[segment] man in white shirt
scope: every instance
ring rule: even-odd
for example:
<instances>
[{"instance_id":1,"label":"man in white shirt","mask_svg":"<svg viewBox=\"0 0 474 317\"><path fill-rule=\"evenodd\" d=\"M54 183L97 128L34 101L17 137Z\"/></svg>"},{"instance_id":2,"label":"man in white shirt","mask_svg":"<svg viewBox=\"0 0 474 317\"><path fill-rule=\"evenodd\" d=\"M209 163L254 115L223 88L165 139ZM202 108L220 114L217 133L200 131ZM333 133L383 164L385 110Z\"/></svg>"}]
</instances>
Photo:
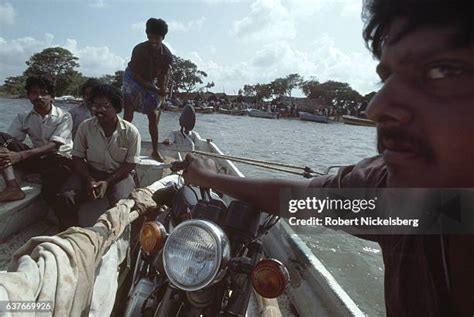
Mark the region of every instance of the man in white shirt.
<instances>
[{"instance_id":1,"label":"man in white shirt","mask_svg":"<svg viewBox=\"0 0 474 317\"><path fill-rule=\"evenodd\" d=\"M94 116L80 124L74 142L74 147L72 152L73 160L73 174L64 185L61 191L63 197L64 209L68 210L71 222L69 225L73 225L80 204L86 200L107 197L111 206L119 200L127 197L135 187L135 183L131 174L139 160L141 141L137 128L132 124L124 120L117 115L122 110L122 96L119 90L109 85L99 85L94 87L91 93L91 109Z\"/></svg>"},{"instance_id":2,"label":"man in white shirt","mask_svg":"<svg viewBox=\"0 0 474 317\"><path fill-rule=\"evenodd\" d=\"M70 152L72 148L72 139L71 135L72 121L70 114L54 106L52 102L55 92L54 85L47 77L28 77L26 84L27 95L34 108L30 111L18 114L10 126L7 133L0 133L0 171L5 180L6 187L0 194L0 202L22 200L25 196L16 179L13 168L15 166L28 172L39 173L43 176L43 187L42 191L47 201L49 202L59 184L67 178ZM27 135L33 144L32 148L23 143ZM54 176L50 173L54 168Z\"/></svg>"}]
</instances>

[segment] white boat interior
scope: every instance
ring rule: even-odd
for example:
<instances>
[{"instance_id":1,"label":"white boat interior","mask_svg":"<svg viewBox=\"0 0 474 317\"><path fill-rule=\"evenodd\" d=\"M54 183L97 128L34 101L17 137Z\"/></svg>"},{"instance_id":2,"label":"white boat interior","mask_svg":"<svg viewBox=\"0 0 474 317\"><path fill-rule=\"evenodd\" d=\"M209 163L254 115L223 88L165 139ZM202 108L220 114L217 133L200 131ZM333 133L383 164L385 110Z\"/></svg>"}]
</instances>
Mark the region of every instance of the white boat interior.
<instances>
[{"instance_id":1,"label":"white boat interior","mask_svg":"<svg viewBox=\"0 0 474 317\"><path fill-rule=\"evenodd\" d=\"M285 222L280 221L263 240L266 254L270 257L277 258L286 265L290 273L291 282L285 295L278 299L282 316L359 316L364 315L357 306L321 263ZM0 271L5 270L11 255L31 237L41 235L53 235L57 233L58 229L51 212L41 198L40 193L40 185L22 181L21 185L26 194L26 198L20 201L0 204ZM136 169L139 188L147 186L171 172L163 164L149 158L146 154L151 153L151 144L147 142L142 142L142 153L141 160ZM218 154L223 154L216 144L209 140L205 140L197 136L194 143L174 144L168 145L160 144L160 151L163 156L172 160L181 160L189 152L193 150ZM82 226L92 225L100 214L107 210L108 206L105 200L97 200L81 208L79 220ZM232 162L222 159L215 159L221 173L241 177L245 177ZM225 197L228 201L233 198ZM249 316L255 315L249 312Z\"/></svg>"}]
</instances>

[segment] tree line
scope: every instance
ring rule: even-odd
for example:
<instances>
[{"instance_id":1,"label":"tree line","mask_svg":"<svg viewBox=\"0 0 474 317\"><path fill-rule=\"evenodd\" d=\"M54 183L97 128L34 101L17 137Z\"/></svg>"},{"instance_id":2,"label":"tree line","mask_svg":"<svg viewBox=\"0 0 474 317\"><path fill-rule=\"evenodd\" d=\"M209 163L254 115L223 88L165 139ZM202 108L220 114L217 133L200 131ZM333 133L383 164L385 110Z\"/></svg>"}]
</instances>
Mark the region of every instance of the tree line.
<instances>
[{"instance_id":1,"label":"tree line","mask_svg":"<svg viewBox=\"0 0 474 317\"><path fill-rule=\"evenodd\" d=\"M298 74L289 74L288 76L276 79L268 83L263 84L259 83L253 85L247 84L237 91L239 95L255 98L257 103L274 98L292 97L292 92L296 89L301 89L306 97L318 100L318 103L330 109L345 111L359 108L369 102L375 92L362 96L347 83L335 81L320 82L315 78L306 80ZM88 78L78 71L79 65L79 58L73 55L69 50L59 47L52 47L32 55L26 62L27 67L22 75L7 77L1 89L4 94L23 97L26 78L32 75L46 75L53 79L56 85L56 96L67 95L80 96L80 89L82 85ZM214 82L203 83L208 74L201 70L192 61L174 55L174 60L169 89L173 94L179 92L202 92L215 86ZM121 88L124 71L120 69L113 74L104 75L98 78L101 82L113 85L117 88Z\"/></svg>"}]
</instances>

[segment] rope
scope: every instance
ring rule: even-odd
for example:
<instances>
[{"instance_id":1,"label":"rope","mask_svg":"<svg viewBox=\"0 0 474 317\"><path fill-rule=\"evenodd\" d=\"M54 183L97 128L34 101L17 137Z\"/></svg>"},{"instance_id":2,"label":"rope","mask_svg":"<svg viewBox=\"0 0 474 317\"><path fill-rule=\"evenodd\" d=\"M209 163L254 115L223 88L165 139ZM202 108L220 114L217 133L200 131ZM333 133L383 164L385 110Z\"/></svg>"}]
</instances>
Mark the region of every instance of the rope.
<instances>
[{"instance_id":1,"label":"rope","mask_svg":"<svg viewBox=\"0 0 474 317\"><path fill-rule=\"evenodd\" d=\"M237 162L268 169L302 176L307 178L314 177L317 175L325 175L323 173L317 172L308 167L302 167L285 164L281 163L271 162L253 159L242 157L231 156L199 151L196 150L191 153L222 159L224 159ZM278 168L280 167L285 167L287 168L303 170L303 172L292 171L284 168ZM315 173L316 175L311 175Z\"/></svg>"}]
</instances>

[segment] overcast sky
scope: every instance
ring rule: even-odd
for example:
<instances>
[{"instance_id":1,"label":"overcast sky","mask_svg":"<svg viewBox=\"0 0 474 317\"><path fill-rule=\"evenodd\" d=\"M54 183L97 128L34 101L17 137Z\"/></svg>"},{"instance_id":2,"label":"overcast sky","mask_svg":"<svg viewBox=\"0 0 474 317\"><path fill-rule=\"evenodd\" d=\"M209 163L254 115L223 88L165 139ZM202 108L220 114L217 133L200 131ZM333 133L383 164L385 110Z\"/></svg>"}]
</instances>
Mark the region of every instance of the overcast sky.
<instances>
[{"instance_id":1,"label":"overcast sky","mask_svg":"<svg viewBox=\"0 0 474 317\"><path fill-rule=\"evenodd\" d=\"M121 0L0 0L0 83L7 77L19 75L26 69L25 61L32 55L48 47L59 46L66 48L79 58L80 70L85 76L99 76L125 69L134 46L145 39L145 21L151 17L161 18L169 23L169 32L164 42L176 55L191 60L209 75L204 83L212 81L216 84L212 91L234 94L245 84L267 83L276 78L298 73L308 79L314 77L320 81L334 80L347 82L363 95L377 89L376 63L365 47L361 35L362 28L361 13L362 0L241 0L237 1L215 0L135 0L131 1Z\"/></svg>"}]
</instances>

